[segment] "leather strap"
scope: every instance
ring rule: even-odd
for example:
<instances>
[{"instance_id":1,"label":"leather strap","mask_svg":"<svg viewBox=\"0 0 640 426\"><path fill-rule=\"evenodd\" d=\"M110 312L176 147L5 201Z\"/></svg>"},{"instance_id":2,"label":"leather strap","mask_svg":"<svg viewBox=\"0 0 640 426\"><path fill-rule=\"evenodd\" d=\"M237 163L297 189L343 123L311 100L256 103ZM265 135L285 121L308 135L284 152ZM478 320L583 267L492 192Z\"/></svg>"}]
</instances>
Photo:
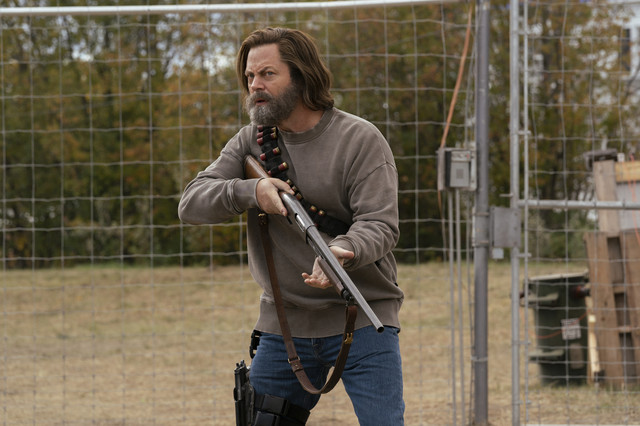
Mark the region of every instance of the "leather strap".
<instances>
[{"instance_id":1,"label":"leather strap","mask_svg":"<svg viewBox=\"0 0 640 426\"><path fill-rule=\"evenodd\" d=\"M261 238L267 262L269 275L277 313L287 353L289 363L293 371L301 385L306 391L312 394L320 394L327 393L333 389L340 379L344 368L353 339L353 335L357 313L357 306L352 303L346 304L346 320L341 348L335 363L333 371L325 383L319 390L312 384L305 372L300 359L296 351L286 316L283 303L274 263L270 237L268 231L268 215L260 211L259 216L259 221L261 232Z\"/></svg>"}]
</instances>

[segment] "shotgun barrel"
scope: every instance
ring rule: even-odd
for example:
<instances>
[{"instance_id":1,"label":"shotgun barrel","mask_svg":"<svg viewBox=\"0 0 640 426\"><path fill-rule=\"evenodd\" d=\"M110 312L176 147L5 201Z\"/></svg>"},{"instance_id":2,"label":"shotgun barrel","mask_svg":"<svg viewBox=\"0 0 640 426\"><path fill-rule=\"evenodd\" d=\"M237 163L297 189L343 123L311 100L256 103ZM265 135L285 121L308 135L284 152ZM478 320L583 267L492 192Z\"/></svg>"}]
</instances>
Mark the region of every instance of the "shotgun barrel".
<instances>
[{"instance_id":1,"label":"shotgun barrel","mask_svg":"<svg viewBox=\"0 0 640 426\"><path fill-rule=\"evenodd\" d=\"M297 198L290 194L280 191L280 196L288 212L290 222L295 223L303 234L308 245L311 246L319 260L319 265L331 283L347 303L355 303L360 307L379 333L384 330L384 326L369 305L340 263L323 240L319 230ZM269 176L258 161L253 156L249 155L245 157L245 174L247 178L268 178Z\"/></svg>"}]
</instances>

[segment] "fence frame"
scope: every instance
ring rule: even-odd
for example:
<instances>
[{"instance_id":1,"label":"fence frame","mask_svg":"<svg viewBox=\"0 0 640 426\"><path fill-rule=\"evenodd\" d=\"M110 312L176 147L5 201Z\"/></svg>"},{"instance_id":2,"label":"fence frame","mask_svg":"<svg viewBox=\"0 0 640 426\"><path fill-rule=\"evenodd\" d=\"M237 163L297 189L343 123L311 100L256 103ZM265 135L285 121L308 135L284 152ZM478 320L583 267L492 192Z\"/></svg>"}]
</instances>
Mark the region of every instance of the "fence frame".
<instances>
[{"instance_id":1,"label":"fence frame","mask_svg":"<svg viewBox=\"0 0 640 426\"><path fill-rule=\"evenodd\" d=\"M150 5L144 6L140 5L126 6L95 6L77 7L69 6L47 7L0 7L0 16L30 16L34 15L45 16L71 15L77 16L122 15L143 14L147 15L160 14L216 13L245 12L283 11L319 9L340 9L353 8L406 6L416 4L432 3L436 4L460 2L462 0L339 0L333 1L278 3L234 3L199 5Z\"/></svg>"}]
</instances>

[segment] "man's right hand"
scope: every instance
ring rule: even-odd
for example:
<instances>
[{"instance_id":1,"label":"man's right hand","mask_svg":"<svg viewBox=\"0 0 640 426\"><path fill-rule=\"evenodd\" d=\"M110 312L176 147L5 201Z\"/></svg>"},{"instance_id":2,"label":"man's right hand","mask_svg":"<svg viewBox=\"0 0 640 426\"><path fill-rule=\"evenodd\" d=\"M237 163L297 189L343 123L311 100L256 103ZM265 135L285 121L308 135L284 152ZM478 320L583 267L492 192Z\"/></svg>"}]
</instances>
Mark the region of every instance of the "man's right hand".
<instances>
[{"instance_id":1,"label":"man's right hand","mask_svg":"<svg viewBox=\"0 0 640 426\"><path fill-rule=\"evenodd\" d=\"M285 216L289 215L280 197L279 193L281 190L294 196L294 192L288 184L281 180L276 178L264 178L259 180L256 189L256 195L259 207L262 211L268 214L279 214Z\"/></svg>"}]
</instances>

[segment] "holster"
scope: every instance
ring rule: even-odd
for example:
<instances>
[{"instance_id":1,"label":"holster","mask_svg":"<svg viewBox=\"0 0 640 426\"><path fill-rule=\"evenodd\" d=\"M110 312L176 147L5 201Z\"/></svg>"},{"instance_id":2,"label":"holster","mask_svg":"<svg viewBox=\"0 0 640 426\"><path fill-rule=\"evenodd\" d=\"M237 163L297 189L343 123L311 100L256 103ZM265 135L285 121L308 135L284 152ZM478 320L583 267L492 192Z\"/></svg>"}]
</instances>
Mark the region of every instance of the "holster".
<instances>
[{"instance_id":1,"label":"holster","mask_svg":"<svg viewBox=\"0 0 640 426\"><path fill-rule=\"evenodd\" d=\"M243 360L239 363L237 363L234 371L235 381L234 395L236 416L236 426L253 426L254 416L255 393L249 379L249 369Z\"/></svg>"},{"instance_id":2,"label":"holster","mask_svg":"<svg viewBox=\"0 0 640 426\"><path fill-rule=\"evenodd\" d=\"M234 373L235 381L234 395L236 416L236 426L304 426L309 416L309 411L282 398L270 395L257 395L253 387L250 382L249 373L249 368L242 359L241 363L237 363Z\"/></svg>"}]
</instances>

